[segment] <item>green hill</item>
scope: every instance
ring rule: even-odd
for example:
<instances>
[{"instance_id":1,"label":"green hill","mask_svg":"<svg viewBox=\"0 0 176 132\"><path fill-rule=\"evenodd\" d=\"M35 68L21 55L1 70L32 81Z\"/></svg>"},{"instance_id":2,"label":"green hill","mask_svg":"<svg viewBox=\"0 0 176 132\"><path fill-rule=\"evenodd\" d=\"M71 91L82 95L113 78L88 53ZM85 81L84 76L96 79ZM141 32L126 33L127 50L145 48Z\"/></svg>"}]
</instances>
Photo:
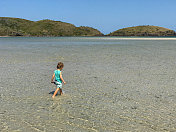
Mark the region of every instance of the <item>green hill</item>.
<instances>
[{"instance_id":1,"label":"green hill","mask_svg":"<svg viewBox=\"0 0 176 132\"><path fill-rule=\"evenodd\" d=\"M120 29L109 34L107 35L110 36L176 36L176 32L172 30L166 28L155 26L137 26L135 27L131 27Z\"/></svg>"},{"instance_id":2,"label":"green hill","mask_svg":"<svg viewBox=\"0 0 176 132\"><path fill-rule=\"evenodd\" d=\"M47 20L35 21L37 22L18 18L0 17L0 36L102 36L103 34L99 31L96 29L90 27L86 27L82 26L81 27L77 27L72 24L59 21Z\"/></svg>"}]
</instances>

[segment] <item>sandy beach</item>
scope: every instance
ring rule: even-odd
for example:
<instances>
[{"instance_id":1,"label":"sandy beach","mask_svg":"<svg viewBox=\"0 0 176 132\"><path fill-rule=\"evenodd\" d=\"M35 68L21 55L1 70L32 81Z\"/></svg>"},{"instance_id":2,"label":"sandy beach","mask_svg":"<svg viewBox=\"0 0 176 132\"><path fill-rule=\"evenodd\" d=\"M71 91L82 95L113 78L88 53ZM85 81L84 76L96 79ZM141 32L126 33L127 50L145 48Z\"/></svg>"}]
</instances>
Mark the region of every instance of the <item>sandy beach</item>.
<instances>
[{"instance_id":1,"label":"sandy beach","mask_svg":"<svg viewBox=\"0 0 176 132\"><path fill-rule=\"evenodd\" d=\"M101 40L105 39L103 40L176 40L176 37L124 37L126 36L122 37L118 36L116 37L83 37L83 38L88 39L92 39L96 40L95 39ZM0 36L1 37L11 37L9 36Z\"/></svg>"},{"instance_id":2,"label":"sandy beach","mask_svg":"<svg viewBox=\"0 0 176 132\"><path fill-rule=\"evenodd\" d=\"M103 40L101 39L108 40L176 40L176 37L104 37L100 38L102 37L97 38L99 37L93 39L100 39ZM88 39L92 39L93 38L90 38Z\"/></svg>"},{"instance_id":3,"label":"sandy beach","mask_svg":"<svg viewBox=\"0 0 176 132\"><path fill-rule=\"evenodd\" d=\"M175 108L176 96L176 43L175 38L168 38L164 41L159 40L154 42L152 37L151 41L126 39L120 40L115 38L111 39L105 38L74 38L70 37L66 38L0 38L0 107L0 131L4 132L8 131L35 132L71 131L78 132L112 132L117 131L121 132L130 131L149 132L176 131L176 112ZM68 83L62 87L65 93L63 96L56 96L54 100L50 97L55 89L54 85L50 83L51 77L57 65L58 61L62 61L65 66L63 70L63 78Z\"/></svg>"}]
</instances>

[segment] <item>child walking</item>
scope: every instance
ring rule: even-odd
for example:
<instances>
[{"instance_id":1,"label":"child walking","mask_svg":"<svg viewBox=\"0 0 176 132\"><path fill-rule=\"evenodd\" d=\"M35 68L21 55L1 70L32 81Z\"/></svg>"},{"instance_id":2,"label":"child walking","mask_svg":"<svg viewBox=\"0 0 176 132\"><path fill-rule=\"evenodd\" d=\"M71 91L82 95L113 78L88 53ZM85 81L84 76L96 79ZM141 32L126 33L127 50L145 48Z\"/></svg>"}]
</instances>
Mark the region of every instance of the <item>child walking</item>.
<instances>
[{"instance_id":1,"label":"child walking","mask_svg":"<svg viewBox=\"0 0 176 132\"><path fill-rule=\"evenodd\" d=\"M55 70L51 80L51 83L54 83L56 85L56 89L52 97L53 99L59 90L60 92L61 96L63 94L62 91L62 81L65 85L66 83L63 78L62 75L61 70L63 69L64 65L62 62L59 62L57 66L57 70ZM55 81L52 80L55 78Z\"/></svg>"}]
</instances>

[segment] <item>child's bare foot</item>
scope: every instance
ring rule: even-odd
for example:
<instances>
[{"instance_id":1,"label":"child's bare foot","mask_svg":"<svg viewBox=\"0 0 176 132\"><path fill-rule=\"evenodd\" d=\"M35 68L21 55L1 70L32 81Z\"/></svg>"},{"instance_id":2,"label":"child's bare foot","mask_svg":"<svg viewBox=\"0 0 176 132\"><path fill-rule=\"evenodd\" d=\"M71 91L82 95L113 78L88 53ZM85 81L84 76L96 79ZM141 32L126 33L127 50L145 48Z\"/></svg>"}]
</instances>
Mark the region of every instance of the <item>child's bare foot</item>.
<instances>
[{"instance_id":1,"label":"child's bare foot","mask_svg":"<svg viewBox=\"0 0 176 132\"><path fill-rule=\"evenodd\" d=\"M51 97L54 99L54 96Z\"/></svg>"}]
</instances>

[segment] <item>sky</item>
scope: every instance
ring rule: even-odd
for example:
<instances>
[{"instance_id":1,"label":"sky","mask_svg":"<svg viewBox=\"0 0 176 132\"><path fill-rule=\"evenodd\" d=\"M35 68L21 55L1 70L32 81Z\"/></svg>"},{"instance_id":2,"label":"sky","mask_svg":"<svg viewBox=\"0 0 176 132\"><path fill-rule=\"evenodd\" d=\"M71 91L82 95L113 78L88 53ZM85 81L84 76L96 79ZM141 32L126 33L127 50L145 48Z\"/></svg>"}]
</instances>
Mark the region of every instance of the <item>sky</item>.
<instances>
[{"instance_id":1,"label":"sky","mask_svg":"<svg viewBox=\"0 0 176 132\"><path fill-rule=\"evenodd\" d=\"M46 19L56 20L57 21L61 21L74 24L76 26L87 26L95 28L102 32L102 33L107 34L116 30L127 27L143 25L150 25L159 26L171 29L176 31L176 16L175 14L176 0L0 0L0 17L9 17L22 18L30 20L35 21Z\"/></svg>"}]
</instances>

